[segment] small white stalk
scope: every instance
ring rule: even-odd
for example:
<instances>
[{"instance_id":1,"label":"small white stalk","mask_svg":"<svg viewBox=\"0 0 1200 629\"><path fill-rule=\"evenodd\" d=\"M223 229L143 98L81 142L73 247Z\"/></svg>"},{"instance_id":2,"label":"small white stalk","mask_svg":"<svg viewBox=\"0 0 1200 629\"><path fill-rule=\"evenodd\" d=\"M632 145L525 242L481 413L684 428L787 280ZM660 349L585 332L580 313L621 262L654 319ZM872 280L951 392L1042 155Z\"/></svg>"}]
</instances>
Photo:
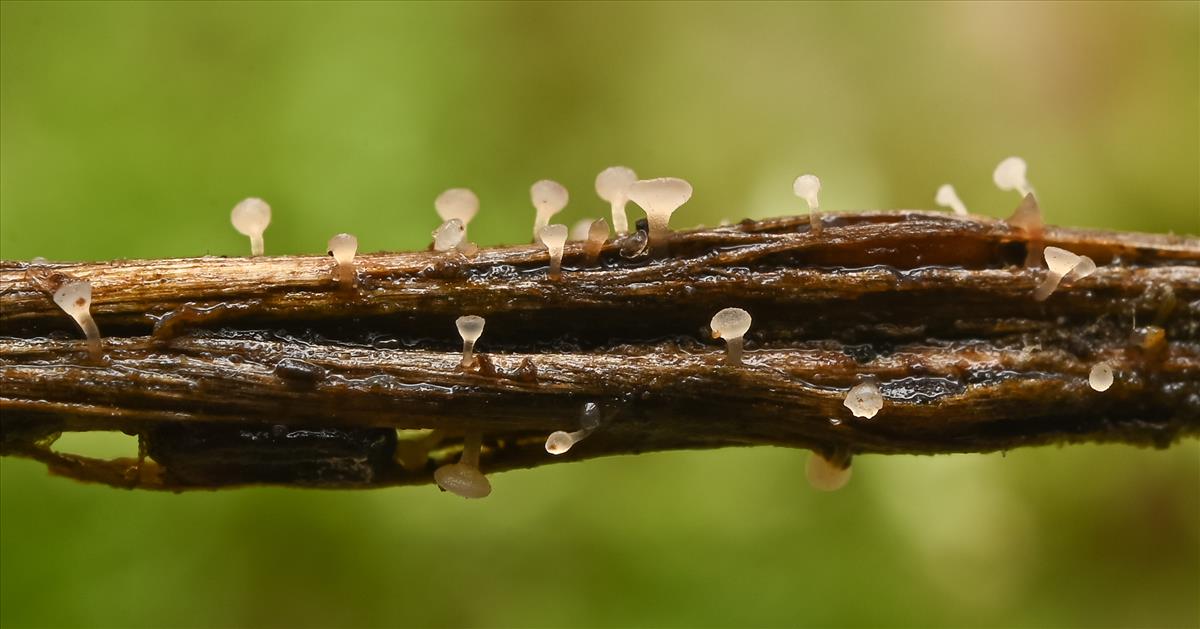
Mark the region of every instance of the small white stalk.
<instances>
[{"instance_id":1,"label":"small white stalk","mask_svg":"<svg viewBox=\"0 0 1200 629\"><path fill-rule=\"evenodd\" d=\"M556 431L550 434L545 444L546 451L552 455L561 455L570 450L573 445L581 441L591 434L599 427L600 421L599 407L596 403L589 402L584 405L580 418L580 429L572 432Z\"/></svg>"},{"instance_id":2,"label":"small white stalk","mask_svg":"<svg viewBox=\"0 0 1200 629\"><path fill-rule=\"evenodd\" d=\"M235 205L231 212L231 223L238 232L249 237L251 245L251 256L262 256L265 250L263 235L271 220L271 208L266 202L258 198L248 198Z\"/></svg>"},{"instance_id":3,"label":"small white stalk","mask_svg":"<svg viewBox=\"0 0 1200 629\"><path fill-rule=\"evenodd\" d=\"M538 231L538 240L547 248L549 255L549 269L548 274L551 279L558 279L561 275L561 265L563 253L568 234L568 228L561 224L546 225Z\"/></svg>"},{"instance_id":4,"label":"small white stalk","mask_svg":"<svg viewBox=\"0 0 1200 629\"><path fill-rule=\"evenodd\" d=\"M967 216L968 212L966 207L959 197L955 189L952 185L947 183L939 187L935 196L935 201L938 206L950 208L957 216Z\"/></svg>"},{"instance_id":5,"label":"small white stalk","mask_svg":"<svg viewBox=\"0 0 1200 629\"><path fill-rule=\"evenodd\" d=\"M540 180L531 186L531 199L536 211L533 233L535 239L537 238L541 229L549 224L550 219L566 207L569 197L567 190L560 183L550 180Z\"/></svg>"},{"instance_id":6,"label":"small white stalk","mask_svg":"<svg viewBox=\"0 0 1200 629\"><path fill-rule=\"evenodd\" d=\"M471 368L475 363L473 352L475 344L482 334L485 324L485 318L474 315L467 315L457 318L456 325L459 333L463 340L463 355L460 364L461 368Z\"/></svg>"},{"instance_id":7,"label":"small white stalk","mask_svg":"<svg viewBox=\"0 0 1200 629\"><path fill-rule=\"evenodd\" d=\"M993 174L994 183L1000 189L1006 191L1016 190L1022 197L1035 193L1027 178L1027 164L1022 158L1013 156L1004 159L996 167Z\"/></svg>"},{"instance_id":8,"label":"small white stalk","mask_svg":"<svg viewBox=\"0 0 1200 629\"><path fill-rule=\"evenodd\" d=\"M637 179L637 175L633 170L623 166L613 166L599 173L595 181L595 189L600 198L610 203L612 226L618 235L628 233L629 229L626 211L626 205L629 199L628 194L628 189Z\"/></svg>"},{"instance_id":9,"label":"small white stalk","mask_svg":"<svg viewBox=\"0 0 1200 629\"><path fill-rule=\"evenodd\" d=\"M89 281L81 280L68 280L59 286L53 294L53 301L76 322L85 336L90 357L94 360L100 359L102 355L102 342L98 327L90 312L92 292L92 287Z\"/></svg>"},{"instance_id":10,"label":"small white stalk","mask_svg":"<svg viewBox=\"0 0 1200 629\"><path fill-rule=\"evenodd\" d=\"M821 218L819 210L819 195L821 187L821 182L817 176L810 174L804 174L796 178L793 184L793 191L795 195L805 201L809 209L811 231L815 234L821 234Z\"/></svg>"}]
</instances>

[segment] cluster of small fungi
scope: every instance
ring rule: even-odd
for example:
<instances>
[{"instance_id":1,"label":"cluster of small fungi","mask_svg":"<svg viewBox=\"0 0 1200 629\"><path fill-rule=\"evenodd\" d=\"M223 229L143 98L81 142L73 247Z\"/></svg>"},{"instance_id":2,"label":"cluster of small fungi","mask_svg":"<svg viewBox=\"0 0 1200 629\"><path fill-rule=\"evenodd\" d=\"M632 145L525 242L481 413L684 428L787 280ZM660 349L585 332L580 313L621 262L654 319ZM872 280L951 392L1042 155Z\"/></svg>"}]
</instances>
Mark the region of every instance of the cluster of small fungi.
<instances>
[{"instance_id":1,"label":"cluster of small fungi","mask_svg":"<svg viewBox=\"0 0 1200 629\"><path fill-rule=\"evenodd\" d=\"M619 236L631 233L626 207L630 201L646 212L646 248L661 253L668 245L672 215L692 197L692 186L682 179L666 177L641 180L630 168L615 166L602 171L595 180L596 194L610 205L609 219L585 219L572 228L551 222L568 204L568 190L553 180L535 182L529 191L535 212L532 236L546 250L548 280L562 281L562 255L568 239L584 241L586 256L594 261L613 232ZM431 250L452 255L475 256L479 248L468 240L468 226L479 210L479 198L468 188L452 188L439 195L433 203L441 222L432 233ZM433 476L440 488L467 498L486 497L492 488L479 467L483 436L479 430L467 431L459 461L439 467ZM753 316L746 310L732 306L716 312L709 323L712 338L725 341L724 367L730 369L754 369L753 351L745 347ZM1019 192L1023 201L1009 223L1037 237L1043 229L1041 215L1026 176L1026 162L1014 156L999 163L992 176L998 188ZM1060 285L1081 279L1098 270L1093 260L1051 245L1039 249L1047 269L1030 298L1045 301ZM103 346L98 328L90 313L92 287L88 281L73 280L62 283L53 293L54 302L76 322L86 337L91 359L103 360ZM271 221L271 207L259 198L248 198L236 204L231 213L232 227L249 238L251 257L264 255L264 233ZM850 478L850 457L839 453L813 453L805 471L812 486L821 490L837 490ZM576 431L554 431L545 441L547 454L560 456L602 427L602 410L596 402L584 403ZM869 421L884 409L886 400L875 378L867 374L845 392L844 405L854 417ZM331 237L326 248L335 263L330 275L344 288L354 288L357 283L355 260L358 242L354 235L343 233ZM485 329L485 317L466 313L455 321L463 346L459 370L477 369L479 358L475 350ZM402 440L395 457L407 469L419 469L446 435L437 429L416 440ZM807 205L814 235L822 229L819 200L821 181L813 174L803 174L794 180L793 191ZM1114 382L1113 366L1101 361L1090 370L1088 385L1097 392L1106 391ZM969 213L950 183L938 188L934 201L963 217ZM830 419L836 426L844 420Z\"/></svg>"}]
</instances>

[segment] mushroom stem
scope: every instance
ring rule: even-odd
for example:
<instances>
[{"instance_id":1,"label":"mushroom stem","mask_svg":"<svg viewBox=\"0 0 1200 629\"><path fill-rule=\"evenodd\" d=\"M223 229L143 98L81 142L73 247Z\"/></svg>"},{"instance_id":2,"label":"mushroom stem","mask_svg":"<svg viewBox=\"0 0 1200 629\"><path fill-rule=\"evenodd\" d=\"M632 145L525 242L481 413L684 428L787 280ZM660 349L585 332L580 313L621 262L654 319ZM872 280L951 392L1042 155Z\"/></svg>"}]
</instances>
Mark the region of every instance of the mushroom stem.
<instances>
[{"instance_id":1,"label":"mushroom stem","mask_svg":"<svg viewBox=\"0 0 1200 629\"><path fill-rule=\"evenodd\" d=\"M623 200L613 200L611 203L611 216L614 230L618 234L628 233L629 229L626 208L627 201Z\"/></svg>"},{"instance_id":2,"label":"mushroom stem","mask_svg":"<svg viewBox=\"0 0 1200 629\"><path fill-rule=\"evenodd\" d=\"M85 335L88 349L90 357L94 360L99 360L102 356L102 343L99 329L94 319L90 313L83 313L83 315L76 319Z\"/></svg>"},{"instance_id":3,"label":"mushroom stem","mask_svg":"<svg viewBox=\"0 0 1200 629\"><path fill-rule=\"evenodd\" d=\"M251 246L251 257L263 256L265 249L263 233L257 233L249 235Z\"/></svg>"},{"instance_id":4,"label":"mushroom stem","mask_svg":"<svg viewBox=\"0 0 1200 629\"><path fill-rule=\"evenodd\" d=\"M587 265L593 265L597 262L602 250L604 244L608 238L609 234L608 223L602 218L591 223L587 233L587 239L585 247L585 257Z\"/></svg>"},{"instance_id":5,"label":"mushroom stem","mask_svg":"<svg viewBox=\"0 0 1200 629\"><path fill-rule=\"evenodd\" d=\"M842 461L829 459L819 453L814 451L808 460L806 466L806 477L812 487L820 491L835 491L845 486L851 477L851 462L848 456Z\"/></svg>"},{"instance_id":6,"label":"mushroom stem","mask_svg":"<svg viewBox=\"0 0 1200 629\"><path fill-rule=\"evenodd\" d=\"M482 433L478 432L467 432L464 437L464 441L463 450L458 464L478 469L480 457L482 440Z\"/></svg>"},{"instance_id":7,"label":"mushroom stem","mask_svg":"<svg viewBox=\"0 0 1200 629\"><path fill-rule=\"evenodd\" d=\"M739 336L732 338L726 338L727 349L726 356L726 364L730 366L738 366L742 365L742 359L744 343L743 337Z\"/></svg>"},{"instance_id":8,"label":"mushroom stem","mask_svg":"<svg viewBox=\"0 0 1200 629\"><path fill-rule=\"evenodd\" d=\"M460 366L464 368L469 368L474 364L475 360L473 356L473 349L475 344L475 340L464 340L463 351L463 355Z\"/></svg>"}]
</instances>

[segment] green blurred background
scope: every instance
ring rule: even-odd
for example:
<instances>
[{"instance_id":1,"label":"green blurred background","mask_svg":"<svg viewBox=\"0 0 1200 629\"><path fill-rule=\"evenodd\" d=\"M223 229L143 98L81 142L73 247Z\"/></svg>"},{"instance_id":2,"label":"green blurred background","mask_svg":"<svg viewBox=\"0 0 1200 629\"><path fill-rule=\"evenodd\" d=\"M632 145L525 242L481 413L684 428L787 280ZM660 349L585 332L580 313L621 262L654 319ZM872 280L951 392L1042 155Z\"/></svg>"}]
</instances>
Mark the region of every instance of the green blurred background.
<instances>
[{"instance_id":1,"label":"green blurred background","mask_svg":"<svg viewBox=\"0 0 1200 629\"><path fill-rule=\"evenodd\" d=\"M936 186L952 181L973 212L1004 216L1018 199L991 186L991 169L1005 155L1023 155L1050 223L1197 234L1200 229L1200 4L44 4L4 2L0 7L0 253L5 258L94 259L246 253L248 243L229 226L228 209L243 196L262 195L275 207L267 253L316 253L338 231L355 232L366 250L423 248L437 222L431 200L445 187L470 186L483 200L471 237L483 244L526 241L532 216L527 187L538 178L557 178L573 192L563 223L604 213L591 185L599 169L621 162L644 176L682 176L695 184L695 198L676 215L680 225L799 212L790 181L802 171L821 175L825 209L930 207ZM50 478L38 464L0 461L0 621L5 627L444 626L556 627L573 626L1200 626L1200 447L1194 440L1167 451L1092 446L1015 451L1005 456L859 457L852 483L838 494L816 494L803 482L804 453L771 449L645 455L495 475L493 497L471 503L429 487L342 493L271 489L168 495L122 491ZM129 441L85 436L60 447L91 454L130 453Z\"/></svg>"}]
</instances>

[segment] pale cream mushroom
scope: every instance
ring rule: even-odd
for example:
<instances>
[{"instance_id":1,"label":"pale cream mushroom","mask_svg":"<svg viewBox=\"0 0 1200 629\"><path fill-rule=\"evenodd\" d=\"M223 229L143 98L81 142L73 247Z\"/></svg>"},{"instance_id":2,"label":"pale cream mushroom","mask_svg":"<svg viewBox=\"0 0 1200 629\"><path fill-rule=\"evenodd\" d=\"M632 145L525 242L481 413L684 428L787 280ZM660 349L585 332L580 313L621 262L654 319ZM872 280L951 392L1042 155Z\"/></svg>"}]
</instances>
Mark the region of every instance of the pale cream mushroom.
<instances>
[{"instance_id":1,"label":"pale cream mushroom","mask_svg":"<svg viewBox=\"0 0 1200 629\"><path fill-rule=\"evenodd\" d=\"M541 228L538 233L538 240L547 248L549 255L549 269L548 274L551 279L558 279L561 274L561 263L564 249L568 234L568 229L565 225L553 224Z\"/></svg>"},{"instance_id":2,"label":"pale cream mushroom","mask_svg":"<svg viewBox=\"0 0 1200 629\"><path fill-rule=\"evenodd\" d=\"M883 406L883 397L877 385L872 381L867 381L856 385L849 390L843 404L851 411L854 416L868 419L873 418Z\"/></svg>"},{"instance_id":3,"label":"pale cream mushroom","mask_svg":"<svg viewBox=\"0 0 1200 629\"><path fill-rule=\"evenodd\" d=\"M603 247L609 236L609 228L605 219L601 218L594 221L588 227L585 249L585 256L588 264L595 264L599 257Z\"/></svg>"},{"instance_id":4,"label":"pale cream mushroom","mask_svg":"<svg viewBox=\"0 0 1200 629\"><path fill-rule=\"evenodd\" d=\"M950 208L957 216L967 216L968 212L965 205L959 197L955 189L952 185L947 183L939 187L935 196L935 201L938 206Z\"/></svg>"},{"instance_id":5,"label":"pale cream mushroom","mask_svg":"<svg viewBox=\"0 0 1200 629\"><path fill-rule=\"evenodd\" d=\"M1064 276L1071 272L1081 261L1081 257L1064 249L1048 245L1043 252L1048 269L1045 279L1034 289L1034 299L1038 301L1044 301L1051 295L1058 286Z\"/></svg>"},{"instance_id":6,"label":"pale cream mushroom","mask_svg":"<svg viewBox=\"0 0 1200 629\"><path fill-rule=\"evenodd\" d=\"M459 462L440 466L434 473L435 482L441 488L464 498L483 498L489 495L491 491L490 483L479 468L479 463L482 441L482 435L478 432L470 432L465 435L463 450Z\"/></svg>"},{"instance_id":7,"label":"pale cream mushroom","mask_svg":"<svg viewBox=\"0 0 1200 629\"><path fill-rule=\"evenodd\" d=\"M91 282L83 280L68 280L59 286L53 294L53 299L56 304L77 323L86 338L89 354L93 360L98 359L102 356L102 343L99 329L90 312L92 289Z\"/></svg>"},{"instance_id":8,"label":"pale cream mushroom","mask_svg":"<svg viewBox=\"0 0 1200 629\"><path fill-rule=\"evenodd\" d=\"M531 188L531 199L536 211L533 233L535 239L537 238L541 229L549 224L550 218L564 209L568 202L569 196L567 190L560 183L550 180L541 180L534 183Z\"/></svg>"},{"instance_id":9,"label":"pale cream mushroom","mask_svg":"<svg viewBox=\"0 0 1200 629\"><path fill-rule=\"evenodd\" d=\"M732 366L741 365L742 359L744 337L751 324L751 317L747 311L739 308L726 308L715 314L710 323L713 338L723 338L727 345L726 364Z\"/></svg>"},{"instance_id":10,"label":"pale cream mushroom","mask_svg":"<svg viewBox=\"0 0 1200 629\"><path fill-rule=\"evenodd\" d=\"M795 195L805 201L809 209L811 231L815 234L821 234L821 219L819 209L819 195L821 187L821 182L817 176L810 174L805 174L796 178L793 184L793 191Z\"/></svg>"},{"instance_id":11,"label":"pale cream mushroom","mask_svg":"<svg viewBox=\"0 0 1200 629\"><path fill-rule=\"evenodd\" d=\"M1007 157L999 163L993 173L993 179L996 186L1000 189L1006 191L1014 190L1024 197L1034 192L1027 178L1027 164L1021 157Z\"/></svg>"},{"instance_id":12,"label":"pale cream mushroom","mask_svg":"<svg viewBox=\"0 0 1200 629\"><path fill-rule=\"evenodd\" d=\"M1085 278L1096 272L1098 268L1094 261L1089 256L1080 256L1079 262L1075 266L1068 274L1063 277L1063 282L1069 282Z\"/></svg>"},{"instance_id":13,"label":"pale cream mushroom","mask_svg":"<svg viewBox=\"0 0 1200 629\"><path fill-rule=\"evenodd\" d=\"M591 401L584 405L580 418L580 429L572 432L556 431L550 434L545 444L545 448L548 453L554 455L560 455L570 450L573 445L581 441L591 434L599 427L600 421L599 406Z\"/></svg>"},{"instance_id":14,"label":"pale cream mushroom","mask_svg":"<svg viewBox=\"0 0 1200 629\"><path fill-rule=\"evenodd\" d=\"M436 212L444 222L453 219L458 219L462 222L465 240L468 225L478 212L480 204L478 198L472 190L465 188L451 188L443 192L436 198L434 203Z\"/></svg>"},{"instance_id":15,"label":"pale cream mushroom","mask_svg":"<svg viewBox=\"0 0 1200 629\"><path fill-rule=\"evenodd\" d=\"M842 464L828 459L816 452L812 452L806 464L806 476L809 483L813 488L822 491L835 491L845 486L851 477L851 468L849 460Z\"/></svg>"},{"instance_id":16,"label":"pale cream mushroom","mask_svg":"<svg viewBox=\"0 0 1200 629\"><path fill-rule=\"evenodd\" d=\"M1089 374L1089 386L1096 391L1101 392L1105 391L1110 388L1114 381L1114 373L1111 365L1105 362L1100 362L1092 367Z\"/></svg>"},{"instance_id":17,"label":"pale cream mushroom","mask_svg":"<svg viewBox=\"0 0 1200 629\"><path fill-rule=\"evenodd\" d=\"M357 279L354 264L358 243L356 236L346 233L334 235L328 242L327 252L334 257L336 263L335 276L338 282L346 286L353 286Z\"/></svg>"},{"instance_id":18,"label":"pale cream mushroom","mask_svg":"<svg viewBox=\"0 0 1200 629\"><path fill-rule=\"evenodd\" d=\"M440 252L448 252L457 249L463 243L465 235L465 227L461 219L456 218L452 218L442 224L432 232L433 242L433 250Z\"/></svg>"},{"instance_id":19,"label":"pale cream mushroom","mask_svg":"<svg viewBox=\"0 0 1200 629\"><path fill-rule=\"evenodd\" d=\"M649 243L652 250L661 253L665 252L669 232L669 221L672 214L692 197L693 187L683 179L669 177L637 181L630 185L627 191L628 198L642 208L646 212L649 228Z\"/></svg>"},{"instance_id":20,"label":"pale cream mushroom","mask_svg":"<svg viewBox=\"0 0 1200 629\"><path fill-rule=\"evenodd\" d=\"M249 237L251 245L251 256L261 256L264 252L264 245L263 234L270 223L271 217L271 208L266 202L258 198L248 198L235 205L231 212L231 223L238 232Z\"/></svg>"},{"instance_id":21,"label":"pale cream mushroom","mask_svg":"<svg viewBox=\"0 0 1200 629\"><path fill-rule=\"evenodd\" d=\"M588 240L588 233L595 219L589 218L582 218L577 221L570 227L569 238L570 241L584 241Z\"/></svg>"},{"instance_id":22,"label":"pale cream mushroom","mask_svg":"<svg viewBox=\"0 0 1200 629\"><path fill-rule=\"evenodd\" d=\"M597 175L595 182L595 189L600 198L610 203L612 224L613 228L618 235L628 233L629 229L626 211L626 205L629 199L628 194L628 189L637 179L637 175L633 170L623 166L614 166L606 169Z\"/></svg>"},{"instance_id":23,"label":"pale cream mushroom","mask_svg":"<svg viewBox=\"0 0 1200 629\"><path fill-rule=\"evenodd\" d=\"M468 368L473 366L475 362L473 354L474 345L481 336L485 325L485 318L474 315L467 315L457 318L456 325L459 333L463 340L463 354L460 366L464 368Z\"/></svg>"}]
</instances>

